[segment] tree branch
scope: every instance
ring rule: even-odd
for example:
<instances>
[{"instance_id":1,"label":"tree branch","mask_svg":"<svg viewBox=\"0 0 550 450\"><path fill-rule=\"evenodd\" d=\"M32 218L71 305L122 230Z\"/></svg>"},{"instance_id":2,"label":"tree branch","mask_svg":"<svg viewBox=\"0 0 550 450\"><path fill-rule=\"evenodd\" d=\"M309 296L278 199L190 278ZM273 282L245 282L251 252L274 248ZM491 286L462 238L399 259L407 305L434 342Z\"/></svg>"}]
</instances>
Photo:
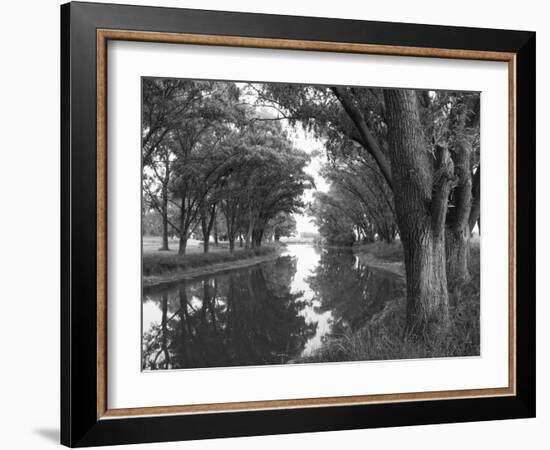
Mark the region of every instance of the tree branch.
<instances>
[{"instance_id":1,"label":"tree branch","mask_svg":"<svg viewBox=\"0 0 550 450\"><path fill-rule=\"evenodd\" d=\"M372 156L373 156L389 186L392 187L391 168L389 162L375 138L370 131L361 113L355 104L347 96L343 88L339 87L331 87L332 91L337 98L348 115L357 128L361 137L362 143Z\"/></svg>"}]
</instances>

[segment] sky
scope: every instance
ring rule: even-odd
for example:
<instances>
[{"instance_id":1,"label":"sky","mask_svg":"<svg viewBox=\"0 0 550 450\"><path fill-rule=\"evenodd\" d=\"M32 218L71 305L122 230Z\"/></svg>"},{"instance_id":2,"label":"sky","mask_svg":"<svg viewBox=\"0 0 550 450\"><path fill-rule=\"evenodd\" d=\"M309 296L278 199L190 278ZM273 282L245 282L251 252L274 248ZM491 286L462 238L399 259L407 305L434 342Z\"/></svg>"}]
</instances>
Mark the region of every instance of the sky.
<instances>
[{"instance_id":1,"label":"sky","mask_svg":"<svg viewBox=\"0 0 550 450\"><path fill-rule=\"evenodd\" d=\"M315 190L324 192L328 191L329 186L323 177L319 173L322 165L325 161L324 145L322 141L314 137L312 133L304 131L299 125L294 129L287 125L283 125L287 130L295 146L311 155L317 150L317 154L313 156L305 171L314 178L316 189L308 190L304 193L302 199L306 204L312 201L313 197L313 193ZM312 222L312 218L304 214L294 214L297 225L297 233L306 232L318 232L317 226Z\"/></svg>"}]
</instances>

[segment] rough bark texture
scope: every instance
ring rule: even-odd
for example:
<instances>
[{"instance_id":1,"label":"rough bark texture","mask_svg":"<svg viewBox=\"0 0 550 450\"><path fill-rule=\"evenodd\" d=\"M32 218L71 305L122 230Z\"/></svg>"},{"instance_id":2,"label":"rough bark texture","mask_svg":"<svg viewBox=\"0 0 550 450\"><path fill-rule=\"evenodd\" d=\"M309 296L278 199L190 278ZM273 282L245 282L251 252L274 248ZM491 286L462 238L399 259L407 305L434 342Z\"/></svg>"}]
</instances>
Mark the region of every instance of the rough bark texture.
<instances>
[{"instance_id":1,"label":"rough bark texture","mask_svg":"<svg viewBox=\"0 0 550 450\"><path fill-rule=\"evenodd\" d=\"M478 224L479 232L481 235L480 220L480 168L479 166L473 176L472 183L472 197L473 195L472 204L469 220L469 225L470 233L472 233L477 222Z\"/></svg>"},{"instance_id":2,"label":"rough bark texture","mask_svg":"<svg viewBox=\"0 0 550 450\"><path fill-rule=\"evenodd\" d=\"M445 241L444 224L452 173L452 165L446 149L440 149L437 163L425 145L419 115L416 95L415 91L391 89L384 92L389 131L388 132L389 150L397 221L404 250L407 286L407 330L409 334L425 336L446 329L449 323L447 281L445 259Z\"/></svg>"},{"instance_id":3,"label":"rough bark texture","mask_svg":"<svg viewBox=\"0 0 550 450\"><path fill-rule=\"evenodd\" d=\"M468 111L465 105L458 104L459 112L451 115L455 130L455 138L451 154L454 164L454 170L457 182L450 199L453 206L447 215L446 236L447 270L448 281L459 282L466 282L469 278L468 263L471 231L470 233L469 221L472 205L472 184L471 163L472 145L469 138L464 134Z\"/></svg>"}]
</instances>

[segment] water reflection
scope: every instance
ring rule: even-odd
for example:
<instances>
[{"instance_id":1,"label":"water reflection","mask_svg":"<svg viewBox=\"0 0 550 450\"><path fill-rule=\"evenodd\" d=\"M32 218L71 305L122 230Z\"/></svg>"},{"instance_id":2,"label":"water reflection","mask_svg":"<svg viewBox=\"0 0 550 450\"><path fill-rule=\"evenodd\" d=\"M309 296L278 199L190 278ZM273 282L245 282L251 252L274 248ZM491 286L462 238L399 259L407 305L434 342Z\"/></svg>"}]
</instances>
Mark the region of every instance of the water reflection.
<instances>
[{"instance_id":1,"label":"water reflection","mask_svg":"<svg viewBox=\"0 0 550 450\"><path fill-rule=\"evenodd\" d=\"M348 329L355 330L382 308L387 300L393 298L403 285L393 276L370 270L359 262L351 251L321 250L309 245L289 245L286 254L272 262L165 286L144 290L143 317L142 365L144 370L274 364L289 363L319 348L327 337L340 334Z\"/></svg>"},{"instance_id":2,"label":"water reflection","mask_svg":"<svg viewBox=\"0 0 550 450\"><path fill-rule=\"evenodd\" d=\"M333 317L330 333L325 334L324 338L341 335L347 331L354 331L364 326L367 321L382 310L388 300L394 299L403 294L404 284L397 276L389 272L370 268L364 264L349 250L335 249L329 249L324 252L312 274L307 280L318 302L317 312L321 313L329 311Z\"/></svg>"},{"instance_id":3,"label":"water reflection","mask_svg":"<svg viewBox=\"0 0 550 450\"><path fill-rule=\"evenodd\" d=\"M144 319L149 321L149 329L144 327L142 355L142 368L147 369L158 369L270 364L280 364L301 353L306 343L315 333L317 323L308 323L301 313L307 306L301 292L291 292L291 286L296 270L296 261L289 256L265 264L220 275L211 276L167 288L155 289L145 293ZM160 320L152 320L145 315L151 301L160 311Z\"/></svg>"}]
</instances>

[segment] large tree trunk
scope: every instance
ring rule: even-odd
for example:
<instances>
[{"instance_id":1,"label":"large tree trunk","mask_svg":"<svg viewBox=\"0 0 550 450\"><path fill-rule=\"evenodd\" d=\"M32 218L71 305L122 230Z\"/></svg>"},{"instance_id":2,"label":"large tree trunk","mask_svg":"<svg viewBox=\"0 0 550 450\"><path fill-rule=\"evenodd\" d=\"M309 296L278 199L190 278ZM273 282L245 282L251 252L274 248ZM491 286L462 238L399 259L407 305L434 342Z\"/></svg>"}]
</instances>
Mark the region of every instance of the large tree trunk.
<instances>
[{"instance_id":1,"label":"large tree trunk","mask_svg":"<svg viewBox=\"0 0 550 450\"><path fill-rule=\"evenodd\" d=\"M430 223L426 222L415 227L404 234L402 239L405 256L405 260L407 287L407 330L411 335L428 336L433 335L447 328L449 319L448 310L448 298L445 262L445 239L443 233L435 233Z\"/></svg>"},{"instance_id":2,"label":"large tree trunk","mask_svg":"<svg viewBox=\"0 0 550 450\"><path fill-rule=\"evenodd\" d=\"M468 228L459 226L457 228L449 227L446 232L446 253L447 275L448 281L461 283L467 281L470 276L468 268L470 239L470 232Z\"/></svg>"},{"instance_id":3,"label":"large tree trunk","mask_svg":"<svg viewBox=\"0 0 550 450\"><path fill-rule=\"evenodd\" d=\"M469 258L470 234L469 220L472 207L472 185L471 162L472 144L465 131L466 123L469 110L466 104L459 102L454 108L457 112L451 113L451 119L454 125L455 137L451 155L453 160L456 179L456 186L452 192L451 201L453 208L448 211L446 223L446 241L447 275L448 281L457 282L464 282L469 279L468 262Z\"/></svg>"},{"instance_id":4,"label":"large tree trunk","mask_svg":"<svg viewBox=\"0 0 550 450\"><path fill-rule=\"evenodd\" d=\"M416 94L413 90L387 89L384 93L388 123L389 152L397 222L404 250L407 287L407 332L412 335L425 336L436 334L447 328L449 323L447 281L446 277L445 238L444 227L452 170L452 163L446 149L438 148L437 160L434 166L433 156L426 147L419 116Z\"/></svg>"}]
</instances>

